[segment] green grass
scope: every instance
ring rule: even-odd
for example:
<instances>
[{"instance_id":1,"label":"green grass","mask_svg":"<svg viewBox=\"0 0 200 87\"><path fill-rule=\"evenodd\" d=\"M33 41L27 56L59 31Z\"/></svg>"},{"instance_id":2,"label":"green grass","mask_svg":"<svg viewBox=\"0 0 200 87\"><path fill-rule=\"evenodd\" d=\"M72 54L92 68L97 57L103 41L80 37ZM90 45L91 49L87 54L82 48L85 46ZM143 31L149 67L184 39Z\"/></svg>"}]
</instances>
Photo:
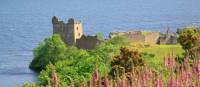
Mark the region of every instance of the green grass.
<instances>
[{"instance_id":1,"label":"green grass","mask_svg":"<svg viewBox=\"0 0 200 87\"><path fill-rule=\"evenodd\" d=\"M145 36L150 33L148 32L150 31L142 31L142 35Z\"/></svg>"},{"instance_id":2,"label":"green grass","mask_svg":"<svg viewBox=\"0 0 200 87\"><path fill-rule=\"evenodd\" d=\"M182 45L152 45L154 46L143 48L141 48L137 49L141 52L146 53L148 54L145 56L143 56L146 63L155 68L159 68L162 67L163 62L164 54L166 51L166 56L168 59L168 55L170 51L171 53L173 48L174 52L175 57L177 55L182 56L182 54L184 51L181 46ZM153 53L153 57L152 55ZM159 65L161 66L158 66Z\"/></svg>"}]
</instances>

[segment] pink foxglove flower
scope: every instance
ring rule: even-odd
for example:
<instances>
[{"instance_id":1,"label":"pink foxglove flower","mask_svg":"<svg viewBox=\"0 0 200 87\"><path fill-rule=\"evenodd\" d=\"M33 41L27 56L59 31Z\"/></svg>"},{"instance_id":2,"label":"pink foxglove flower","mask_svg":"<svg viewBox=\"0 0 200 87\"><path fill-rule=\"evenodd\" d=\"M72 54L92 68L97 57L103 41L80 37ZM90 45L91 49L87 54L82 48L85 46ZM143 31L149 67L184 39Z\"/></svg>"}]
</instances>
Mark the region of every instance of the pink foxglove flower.
<instances>
[{"instance_id":1,"label":"pink foxglove flower","mask_svg":"<svg viewBox=\"0 0 200 87\"><path fill-rule=\"evenodd\" d=\"M55 70L53 70L51 75L52 77L52 83L54 87L58 87L58 80L57 75Z\"/></svg>"},{"instance_id":2,"label":"pink foxglove flower","mask_svg":"<svg viewBox=\"0 0 200 87\"><path fill-rule=\"evenodd\" d=\"M105 74L104 76L104 80L103 78L104 82L104 87L109 87L110 83L109 85L109 81L106 76Z\"/></svg>"},{"instance_id":3,"label":"pink foxglove flower","mask_svg":"<svg viewBox=\"0 0 200 87\"><path fill-rule=\"evenodd\" d=\"M198 79L200 79L200 58L197 62L196 67L196 71Z\"/></svg>"},{"instance_id":4,"label":"pink foxglove flower","mask_svg":"<svg viewBox=\"0 0 200 87\"><path fill-rule=\"evenodd\" d=\"M141 87L140 78L140 74L138 74L137 79L137 87Z\"/></svg>"},{"instance_id":5,"label":"pink foxglove flower","mask_svg":"<svg viewBox=\"0 0 200 87\"><path fill-rule=\"evenodd\" d=\"M118 85L116 81L114 81L113 87L118 87Z\"/></svg>"},{"instance_id":6,"label":"pink foxglove flower","mask_svg":"<svg viewBox=\"0 0 200 87\"><path fill-rule=\"evenodd\" d=\"M166 56L166 52L164 52L164 62L163 60L164 65L163 66L165 70L167 66Z\"/></svg>"},{"instance_id":7,"label":"pink foxglove flower","mask_svg":"<svg viewBox=\"0 0 200 87\"><path fill-rule=\"evenodd\" d=\"M160 78L158 78L157 81L156 87L162 87L162 82Z\"/></svg>"},{"instance_id":8,"label":"pink foxglove flower","mask_svg":"<svg viewBox=\"0 0 200 87\"><path fill-rule=\"evenodd\" d=\"M170 77L168 85L168 87L174 87L174 82L173 75L173 71L170 71Z\"/></svg>"},{"instance_id":9,"label":"pink foxglove flower","mask_svg":"<svg viewBox=\"0 0 200 87\"><path fill-rule=\"evenodd\" d=\"M142 87L145 87L145 77L143 72L142 75Z\"/></svg>"},{"instance_id":10,"label":"pink foxglove flower","mask_svg":"<svg viewBox=\"0 0 200 87\"><path fill-rule=\"evenodd\" d=\"M171 61L172 66L174 66L174 50L172 48L172 52Z\"/></svg>"},{"instance_id":11,"label":"pink foxglove flower","mask_svg":"<svg viewBox=\"0 0 200 87\"><path fill-rule=\"evenodd\" d=\"M135 79L134 81L135 77L134 78L135 75L134 70L134 66L132 66L132 70L131 77L131 87L135 87L134 83Z\"/></svg>"},{"instance_id":12,"label":"pink foxglove flower","mask_svg":"<svg viewBox=\"0 0 200 87\"><path fill-rule=\"evenodd\" d=\"M171 65L171 61L170 54L169 52L168 61L168 65Z\"/></svg>"},{"instance_id":13,"label":"pink foxglove flower","mask_svg":"<svg viewBox=\"0 0 200 87\"><path fill-rule=\"evenodd\" d=\"M126 87L126 79L125 74L122 79L122 82L121 87Z\"/></svg>"},{"instance_id":14,"label":"pink foxglove flower","mask_svg":"<svg viewBox=\"0 0 200 87\"><path fill-rule=\"evenodd\" d=\"M187 72L186 75L186 87L189 87L190 83L190 72Z\"/></svg>"},{"instance_id":15,"label":"pink foxglove flower","mask_svg":"<svg viewBox=\"0 0 200 87\"><path fill-rule=\"evenodd\" d=\"M97 85L99 78L98 70L98 66L96 65L95 71L93 75L93 84L96 85Z\"/></svg>"}]
</instances>

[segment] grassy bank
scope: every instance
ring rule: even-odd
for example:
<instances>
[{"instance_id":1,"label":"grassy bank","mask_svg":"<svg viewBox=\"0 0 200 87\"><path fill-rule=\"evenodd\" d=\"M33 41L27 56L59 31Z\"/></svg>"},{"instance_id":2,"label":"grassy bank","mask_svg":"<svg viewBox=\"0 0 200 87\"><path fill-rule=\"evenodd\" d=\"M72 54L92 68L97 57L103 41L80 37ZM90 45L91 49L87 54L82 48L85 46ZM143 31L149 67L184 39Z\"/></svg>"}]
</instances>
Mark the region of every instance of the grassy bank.
<instances>
[{"instance_id":1,"label":"grassy bank","mask_svg":"<svg viewBox=\"0 0 200 87\"><path fill-rule=\"evenodd\" d=\"M182 56L182 55L184 51L181 46L182 45L151 45L153 46L142 48L138 48L139 51L145 53L149 54L145 56L144 57L144 58L147 63L148 64L153 67L159 69L157 68L161 68L163 63L163 59L165 54L165 52L167 56L171 50L174 50L174 54L175 56L177 55ZM151 56L148 56L149 55Z\"/></svg>"}]
</instances>

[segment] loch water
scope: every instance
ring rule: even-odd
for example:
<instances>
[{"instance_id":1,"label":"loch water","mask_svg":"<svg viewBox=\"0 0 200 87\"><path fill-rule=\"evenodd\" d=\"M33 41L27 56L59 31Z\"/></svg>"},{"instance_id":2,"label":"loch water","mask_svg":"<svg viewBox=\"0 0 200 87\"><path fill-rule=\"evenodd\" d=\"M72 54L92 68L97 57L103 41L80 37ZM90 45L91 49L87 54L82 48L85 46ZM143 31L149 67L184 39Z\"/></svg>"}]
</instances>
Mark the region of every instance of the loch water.
<instances>
[{"instance_id":1,"label":"loch water","mask_svg":"<svg viewBox=\"0 0 200 87\"><path fill-rule=\"evenodd\" d=\"M52 34L52 29L51 18L55 15L61 18L62 20L67 21L68 18L74 18L78 20L81 20L84 26L84 32L87 34L94 35L96 31L104 34L104 36L108 37L109 32L116 31L132 31L137 30L154 31L165 32L166 28L170 27L172 31L176 31L176 28L188 26L195 26L200 25L200 0L0 0L0 87L12 87L27 82L37 82L37 73L32 71L27 67L33 58L33 50L38 44L41 41Z\"/></svg>"}]
</instances>

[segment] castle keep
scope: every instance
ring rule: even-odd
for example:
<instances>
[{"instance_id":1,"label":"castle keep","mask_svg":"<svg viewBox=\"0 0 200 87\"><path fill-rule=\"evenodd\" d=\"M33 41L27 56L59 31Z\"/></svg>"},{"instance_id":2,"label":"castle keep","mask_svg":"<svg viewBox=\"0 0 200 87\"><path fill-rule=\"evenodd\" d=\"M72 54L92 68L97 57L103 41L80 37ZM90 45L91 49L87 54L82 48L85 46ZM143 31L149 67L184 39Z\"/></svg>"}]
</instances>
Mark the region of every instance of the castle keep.
<instances>
[{"instance_id":1,"label":"castle keep","mask_svg":"<svg viewBox=\"0 0 200 87\"><path fill-rule=\"evenodd\" d=\"M55 33L60 34L62 38L65 43L70 45L74 45L76 44L76 40L81 38L83 34L83 31L81 22L77 21L73 20L75 19L70 19L69 18L68 23L64 23L63 21L59 21L57 17L53 16L55 17L52 18L53 30L54 35Z\"/></svg>"},{"instance_id":2,"label":"castle keep","mask_svg":"<svg viewBox=\"0 0 200 87\"><path fill-rule=\"evenodd\" d=\"M74 19L70 18L67 23L63 23L65 22L59 20L55 15L52 19L53 29L53 34L60 34L62 39L66 44L71 45L77 46L79 48L86 49L90 49L94 48L102 42L103 41L98 40L97 37L98 36L88 36L84 35L83 30L82 23L79 21L75 21Z\"/></svg>"}]
</instances>

